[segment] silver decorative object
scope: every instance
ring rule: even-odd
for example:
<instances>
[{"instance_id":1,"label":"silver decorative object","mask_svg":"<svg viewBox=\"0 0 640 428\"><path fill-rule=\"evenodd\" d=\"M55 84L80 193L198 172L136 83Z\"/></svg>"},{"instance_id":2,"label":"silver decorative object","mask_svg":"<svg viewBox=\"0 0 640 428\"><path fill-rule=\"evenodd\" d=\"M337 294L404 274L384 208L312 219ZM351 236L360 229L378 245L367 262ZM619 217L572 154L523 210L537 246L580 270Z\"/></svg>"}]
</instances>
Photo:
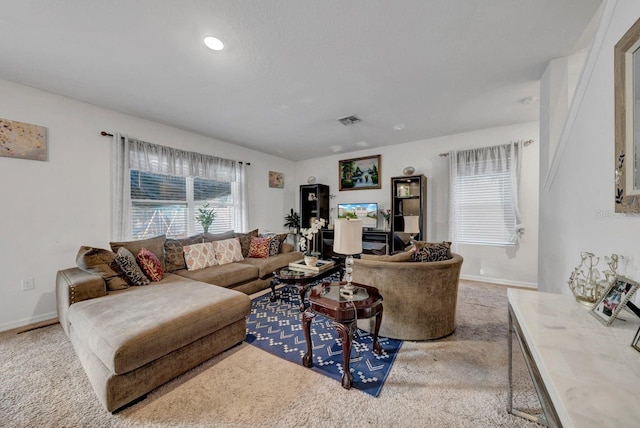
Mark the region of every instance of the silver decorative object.
<instances>
[{"instance_id":1,"label":"silver decorative object","mask_svg":"<svg viewBox=\"0 0 640 428\"><path fill-rule=\"evenodd\" d=\"M405 176L409 176L414 174L415 170L415 168L411 166L408 166L403 169L403 173Z\"/></svg>"},{"instance_id":2,"label":"silver decorative object","mask_svg":"<svg viewBox=\"0 0 640 428\"><path fill-rule=\"evenodd\" d=\"M575 267L569 278L568 284L576 300L584 305L592 307L602 296L614 281L617 275L618 261L624 257L619 255L613 254L609 257L605 256L604 258L609 268L601 273L596 267L601 259L590 252L580 252L581 260L579 265Z\"/></svg>"}]
</instances>

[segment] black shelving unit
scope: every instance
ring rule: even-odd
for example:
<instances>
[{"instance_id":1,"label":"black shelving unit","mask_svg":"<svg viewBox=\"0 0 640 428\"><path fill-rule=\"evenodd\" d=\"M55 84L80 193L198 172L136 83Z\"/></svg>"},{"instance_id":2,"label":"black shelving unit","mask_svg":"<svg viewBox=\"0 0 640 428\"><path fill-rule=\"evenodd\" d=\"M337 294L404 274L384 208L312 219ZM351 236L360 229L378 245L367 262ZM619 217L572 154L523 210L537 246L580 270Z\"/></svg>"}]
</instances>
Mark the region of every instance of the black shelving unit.
<instances>
[{"instance_id":1,"label":"black shelving unit","mask_svg":"<svg viewBox=\"0 0 640 428\"><path fill-rule=\"evenodd\" d=\"M391 230L394 234L399 233L404 233L405 229L404 216L418 216L419 233L413 236L415 240L426 240L427 220L427 197L426 186L427 180L424 175L416 175L412 176L391 177L391 199L392 203L391 224ZM400 244L398 239L392 239L391 246L392 252L401 251Z\"/></svg>"},{"instance_id":2,"label":"black shelving unit","mask_svg":"<svg viewBox=\"0 0 640 428\"><path fill-rule=\"evenodd\" d=\"M327 226L329 222L329 186L321 184L309 184L307 185L300 185L300 223L302 228L309 228L311 218L325 219Z\"/></svg>"}]
</instances>

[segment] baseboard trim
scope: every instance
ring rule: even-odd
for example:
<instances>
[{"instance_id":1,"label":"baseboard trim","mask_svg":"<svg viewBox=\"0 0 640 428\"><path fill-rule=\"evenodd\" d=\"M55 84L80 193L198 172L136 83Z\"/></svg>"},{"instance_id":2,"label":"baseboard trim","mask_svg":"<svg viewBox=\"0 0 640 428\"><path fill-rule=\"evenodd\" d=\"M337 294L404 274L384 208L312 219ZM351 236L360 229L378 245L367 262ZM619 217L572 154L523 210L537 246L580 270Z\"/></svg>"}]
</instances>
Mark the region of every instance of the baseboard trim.
<instances>
[{"instance_id":1,"label":"baseboard trim","mask_svg":"<svg viewBox=\"0 0 640 428\"><path fill-rule=\"evenodd\" d=\"M0 325L0 332L6 331L36 324L54 319L57 319L57 312L52 312L29 318L25 318L13 322Z\"/></svg>"},{"instance_id":2,"label":"baseboard trim","mask_svg":"<svg viewBox=\"0 0 640 428\"><path fill-rule=\"evenodd\" d=\"M537 289L539 284L533 283L528 282L507 280L503 279L491 278L473 275L469 275L461 274L460 279L480 282L484 282L493 284L509 286L522 288Z\"/></svg>"}]
</instances>

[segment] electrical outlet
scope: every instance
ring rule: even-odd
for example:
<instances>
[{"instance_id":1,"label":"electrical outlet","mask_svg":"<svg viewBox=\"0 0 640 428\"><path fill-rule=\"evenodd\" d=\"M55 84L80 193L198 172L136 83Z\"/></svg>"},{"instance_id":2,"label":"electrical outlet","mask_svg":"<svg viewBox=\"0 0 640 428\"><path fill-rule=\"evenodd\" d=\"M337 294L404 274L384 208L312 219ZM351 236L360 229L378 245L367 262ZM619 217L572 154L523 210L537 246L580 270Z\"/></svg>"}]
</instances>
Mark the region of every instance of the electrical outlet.
<instances>
[{"instance_id":1,"label":"electrical outlet","mask_svg":"<svg viewBox=\"0 0 640 428\"><path fill-rule=\"evenodd\" d=\"M28 277L30 278L23 278L21 282L21 287L22 291L24 291L33 290L35 287L34 282L34 278L32 277Z\"/></svg>"}]
</instances>

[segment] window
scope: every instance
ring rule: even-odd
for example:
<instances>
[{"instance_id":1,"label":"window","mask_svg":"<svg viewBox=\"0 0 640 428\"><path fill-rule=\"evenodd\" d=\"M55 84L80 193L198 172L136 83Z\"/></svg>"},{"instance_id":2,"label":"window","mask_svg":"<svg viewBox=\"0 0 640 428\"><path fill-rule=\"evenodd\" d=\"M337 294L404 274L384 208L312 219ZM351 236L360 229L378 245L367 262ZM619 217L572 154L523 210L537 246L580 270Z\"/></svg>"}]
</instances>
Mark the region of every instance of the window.
<instances>
[{"instance_id":1,"label":"window","mask_svg":"<svg viewBox=\"0 0 640 428\"><path fill-rule=\"evenodd\" d=\"M517 186L517 171L519 163L516 156L518 150L517 146L507 145L451 153L450 164L451 168L450 235L452 242L467 244L492 245L515 245L522 231L519 221Z\"/></svg>"},{"instance_id":2,"label":"window","mask_svg":"<svg viewBox=\"0 0 640 428\"><path fill-rule=\"evenodd\" d=\"M198 209L207 203L215 212L216 216L208 231L214 233L230 230L245 231L247 224L245 165L240 162L148 143L115 133L113 138L114 148L113 153L112 235L114 240L142 239L164 234L173 238L192 236L203 231L202 226L196 220Z\"/></svg>"},{"instance_id":3,"label":"window","mask_svg":"<svg viewBox=\"0 0 640 428\"><path fill-rule=\"evenodd\" d=\"M201 226L195 219L198 208L207 203L215 210L216 217L214 222L209 229L209 233L216 233L234 229L233 218L233 202L231 196L231 183L219 182L214 180L188 177L179 177L135 170L131 170L130 176L131 188L131 215L132 239L141 239L165 234L169 237L174 238L187 237L204 231Z\"/></svg>"}]
</instances>

